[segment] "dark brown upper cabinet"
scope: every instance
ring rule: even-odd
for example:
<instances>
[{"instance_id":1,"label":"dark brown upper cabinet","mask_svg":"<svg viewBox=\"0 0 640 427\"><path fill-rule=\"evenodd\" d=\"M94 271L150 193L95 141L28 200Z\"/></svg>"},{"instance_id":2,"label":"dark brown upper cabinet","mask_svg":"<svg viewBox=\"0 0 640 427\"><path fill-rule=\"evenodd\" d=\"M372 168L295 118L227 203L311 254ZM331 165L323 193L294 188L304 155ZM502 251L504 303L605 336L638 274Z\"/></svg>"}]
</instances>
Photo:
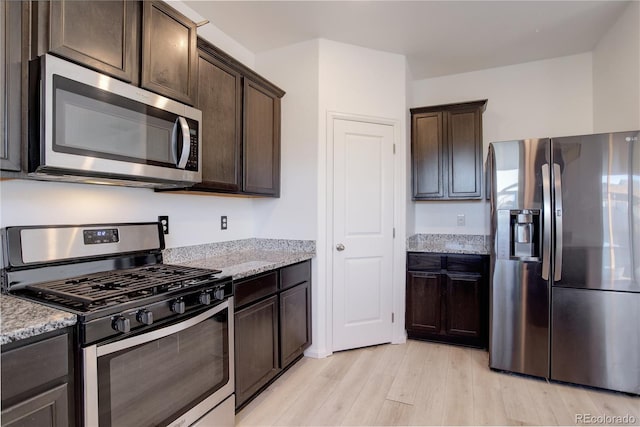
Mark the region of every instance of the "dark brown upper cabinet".
<instances>
[{"instance_id":1,"label":"dark brown upper cabinet","mask_svg":"<svg viewBox=\"0 0 640 427\"><path fill-rule=\"evenodd\" d=\"M196 24L162 1L143 1L121 0L93 1L57 0L34 2L33 24L35 29L32 58L50 52L100 72L190 105L194 105L198 89L197 75Z\"/></svg>"},{"instance_id":2,"label":"dark brown upper cabinet","mask_svg":"<svg viewBox=\"0 0 640 427\"><path fill-rule=\"evenodd\" d=\"M49 2L38 2L38 33L39 53L52 52L78 63L125 81L137 84L139 79L139 54L140 10L141 2L129 1L81 1L62 0Z\"/></svg>"},{"instance_id":3,"label":"dark brown upper cabinet","mask_svg":"<svg viewBox=\"0 0 640 427\"><path fill-rule=\"evenodd\" d=\"M278 197L280 192L280 98L275 94L246 78L244 82L244 137L243 188L244 192Z\"/></svg>"},{"instance_id":4,"label":"dark brown upper cabinet","mask_svg":"<svg viewBox=\"0 0 640 427\"><path fill-rule=\"evenodd\" d=\"M228 66L211 54L199 48L198 53L198 91L196 107L203 112L202 131L202 182L193 186L194 190L214 190L236 192L241 191L242 112L242 77L239 72Z\"/></svg>"},{"instance_id":5,"label":"dark brown upper cabinet","mask_svg":"<svg viewBox=\"0 0 640 427\"><path fill-rule=\"evenodd\" d=\"M188 191L241 194L278 197L280 192L280 143L281 99L285 92L205 40L197 39L198 53L197 71L198 75L198 90L195 106L202 111L202 182L191 187Z\"/></svg>"},{"instance_id":6,"label":"dark brown upper cabinet","mask_svg":"<svg viewBox=\"0 0 640 427\"><path fill-rule=\"evenodd\" d=\"M22 94L25 90L26 76L26 61L23 61L23 48L26 44L23 39L22 27L27 21L29 4L25 2L8 1L0 3L0 71L0 83L2 87L2 99L0 99L0 127L2 131L0 143L0 168L4 171L14 171L19 172L21 168L21 144L23 131L22 118L26 112Z\"/></svg>"},{"instance_id":7,"label":"dark brown upper cabinet","mask_svg":"<svg viewBox=\"0 0 640 427\"><path fill-rule=\"evenodd\" d=\"M197 68L198 62L196 46L196 25L192 21L163 2L159 1L143 1L142 38L142 69L141 86L150 90L191 105L195 103L197 87Z\"/></svg>"},{"instance_id":8,"label":"dark brown upper cabinet","mask_svg":"<svg viewBox=\"0 0 640 427\"><path fill-rule=\"evenodd\" d=\"M412 124L411 133L412 167L412 187L414 200L461 200L482 199L482 114L486 108L487 99L471 102L415 108L411 109Z\"/></svg>"}]
</instances>

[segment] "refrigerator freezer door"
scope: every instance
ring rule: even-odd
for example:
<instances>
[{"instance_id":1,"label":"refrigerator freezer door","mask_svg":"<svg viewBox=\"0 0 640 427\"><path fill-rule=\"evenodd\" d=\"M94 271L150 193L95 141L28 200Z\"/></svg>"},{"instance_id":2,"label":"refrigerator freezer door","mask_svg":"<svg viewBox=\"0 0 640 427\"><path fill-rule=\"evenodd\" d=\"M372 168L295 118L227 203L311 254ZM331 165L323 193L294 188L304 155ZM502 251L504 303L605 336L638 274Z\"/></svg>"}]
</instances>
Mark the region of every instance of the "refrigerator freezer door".
<instances>
[{"instance_id":1,"label":"refrigerator freezer door","mask_svg":"<svg viewBox=\"0 0 640 427\"><path fill-rule=\"evenodd\" d=\"M640 293L618 292L554 287L552 293L552 320L553 328L552 341L551 378L555 380L587 385L631 393L640 394L640 332Z\"/></svg>"},{"instance_id":2,"label":"refrigerator freezer door","mask_svg":"<svg viewBox=\"0 0 640 427\"><path fill-rule=\"evenodd\" d=\"M640 292L640 131L558 138L552 139L553 160L561 169L561 191L556 196L556 208L559 200L562 204L562 228L557 228L558 235L555 240L562 242L562 266L561 277L553 285L564 287Z\"/></svg>"},{"instance_id":3,"label":"refrigerator freezer door","mask_svg":"<svg viewBox=\"0 0 640 427\"><path fill-rule=\"evenodd\" d=\"M531 139L519 141L493 143L490 150L492 169L491 174L492 189L491 212L493 246L491 251L490 358L490 368L543 377L549 376L549 281L542 279L542 262L517 258L512 250L514 233L510 229L513 225L514 211L529 210L541 213L543 209L542 186L542 165L550 163L550 145L548 139ZM544 232L539 232L535 235L541 242ZM542 247L543 255L549 249ZM535 227L541 227L539 219Z\"/></svg>"}]
</instances>

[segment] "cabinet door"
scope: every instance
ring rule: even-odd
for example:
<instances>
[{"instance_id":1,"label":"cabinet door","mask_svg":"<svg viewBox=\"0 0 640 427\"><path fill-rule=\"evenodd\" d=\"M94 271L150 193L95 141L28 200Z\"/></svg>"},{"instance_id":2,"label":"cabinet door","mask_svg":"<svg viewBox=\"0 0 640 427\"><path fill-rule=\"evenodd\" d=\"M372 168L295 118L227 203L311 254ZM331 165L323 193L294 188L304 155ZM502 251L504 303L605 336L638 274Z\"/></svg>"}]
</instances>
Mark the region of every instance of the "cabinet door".
<instances>
[{"instance_id":1,"label":"cabinet door","mask_svg":"<svg viewBox=\"0 0 640 427\"><path fill-rule=\"evenodd\" d=\"M37 426L66 427L70 425L69 418L67 397L68 395L67 384L61 385L7 408L3 408L1 415L2 421L2 425L8 427L28 427Z\"/></svg>"},{"instance_id":2,"label":"cabinet door","mask_svg":"<svg viewBox=\"0 0 640 427\"><path fill-rule=\"evenodd\" d=\"M481 306L482 300L481 293L483 280L481 274L462 274L448 273L446 277L446 292L445 296L447 309L446 310L446 334L453 336L480 338L483 332L481 318Z\"/></svg>"},{"instance_id":3,"label":"cabinet door","mask_svg":"<svg viewBox=\"0 0 640 427\"><path fill-rule=\"evenodd\" d=\"M196 107L202 111L202 183L194 185L194 189L230 191L236 192L240 190L241 169L241 155L242 141L241 137L242 79L241 75L205 52L199 50L198 63L198 83L199 89L197 97Z\"/></svg>"},{"instance_id":4,"label":"cabinet door","mask_svg":"<svg viewBox=\"0 0 640 427\"><path fill-rule=\"evenodd\" d=\"M143 23L142 73L141 86L152 91L191 105L195 103L197 87L197 74L196 25L186 17L160 1L143 1Z\"/></svg>"},{"instance_id":5,"label":"cabinet door","mask_svg":"<svg viewBox=\"0 0 640 427\"><path fill-rule=\"evenodd\" d=\"M2 84L2 99L0 99L0 127L2 131L2 140L0 140L0 169L11 171L21 171L22 115L22 86L23 82L22 41L22 28L23 22L22 17L23 7L28 7L21 2L7 1L0 3L0 47L0 84Z\"/></svg>"},{"instance_id":6,"label":"cabinet door","mask_svg":"<svg viewBox=\"0 0 640 427\"><path fill-rule=\"evenodd\" d=\"M442 318L442 302L441 275L436 273L409 272L407 277L406 300L406 327L410 337L413 333L420 334L438 334L441 332Z\"/></svg>"},{"instance_id":7,"label":"cabinet door","mask_svg":"<svg viewBox=\"0 0 640 427\"><path fill-rule=\"evenodd\" d=\"M236 408L241 405L263 386L269 382L279 372L278 308L278 297L275 295L267 299L236 312L235 317L235 371L236 393Z\"/></svg>"},{"instance_id":8,"label":"cabinet door","mask_svg":"<svg viewBox=\"0 0 640 427\"><path fill-rule=\"evenodd\" d=\"M278 197L280 190L280 99L275 95L245 77L244 82L244 136L243 191L248 193Z\"/></svg>"},{"instance_id":9,"label":"cabinet door","mask_svg":"<svg viewBox=\"0 0 640 427\"><path fill-rule=\"evenodd\" d=\"M301 284L282 292L280 296L281 342L280 360L283 368L287 366L303 353L303 351L311 344L311 307L310 303L311 299L309 282L305 282Z\"/></svg>"},{"instance_id":10,"label":"cabinet door","mask_svg":"<svg viewBox=\"0 0 640 427\"><path fill-rule=\"evenodd\" d=\"M414 199L438 199L445 197L445 191L443 167L447 164L443 162L444 154L443 113L439 112L416 114L412 116L412 149L413 195Z\"/></svg>"},{"instance_id":11,"label":"cabinet door","mask_svg":"<svg viewBox=\"0 0 640 427\"><path fill-rule=\"evenodd\" d=\"M448 197L469 199L481 197L482 153L482 142L481 113L479 108L472 108L447 112L447 140L448 162L447 172L448 180Z\"/></svg>"},{"instance_id":12,"label":"cabinet door","mask_svg":"<svg viewBox=\"0 0 640 427\"><path fill-rule=\"evenodd\" d=\"M97 70L125 81L137 84L139 77L139 16L140 2L121 0L99 1L81 1L61 0L50 2L50 51ZM40 31L46 30L41 27Z\"/></svg>"}]
</instances>

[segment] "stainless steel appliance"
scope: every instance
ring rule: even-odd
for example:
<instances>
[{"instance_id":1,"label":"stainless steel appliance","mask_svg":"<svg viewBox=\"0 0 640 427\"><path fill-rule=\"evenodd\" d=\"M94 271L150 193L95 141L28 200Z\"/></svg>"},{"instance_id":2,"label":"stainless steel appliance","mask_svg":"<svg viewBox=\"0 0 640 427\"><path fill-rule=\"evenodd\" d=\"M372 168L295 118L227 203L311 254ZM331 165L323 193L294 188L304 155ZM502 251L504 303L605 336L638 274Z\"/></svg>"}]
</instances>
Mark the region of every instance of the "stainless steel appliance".
<instances>
[{"instance_id":1,"label":"stainless steel appliance","mask_svg":"<svg viewBox=\"0 0 640 427\"><path fill-rule=\"evenodd\" d=\"M233 291L231 278L220 276L220 271L162 264L163 234L159 223L104 225L31 227L8 227L2 230L4 268L2 276L3 291L77 314L78 356L81 363L77 401L82 402L80 418L87 427L143 426L234 425L234 368Z\"/></svg>"},{"instance_id":2,"label":"stainless steel appliance","mask_svg":"<svg viewBox=\"0 0 640 427\"><path fill-rule=\"evenodd\" d=\"M201 111L48 54L31 63L30 71L31 83L28 170L31 177L40 179L155 187L185 187L201 181Z\"/></svg>"},{"instance_id":3,"label":"stainless steel appliance","mask_svg":"<svg viewBox=\"0 0 640 427\"><path fill-rule=\"evenodd\" d=\"M631 393L640 393L640 131L490 143L488 162L490 184L492 245L491 254L490 362L492 368Z\"/></svg>"}]
</instances>

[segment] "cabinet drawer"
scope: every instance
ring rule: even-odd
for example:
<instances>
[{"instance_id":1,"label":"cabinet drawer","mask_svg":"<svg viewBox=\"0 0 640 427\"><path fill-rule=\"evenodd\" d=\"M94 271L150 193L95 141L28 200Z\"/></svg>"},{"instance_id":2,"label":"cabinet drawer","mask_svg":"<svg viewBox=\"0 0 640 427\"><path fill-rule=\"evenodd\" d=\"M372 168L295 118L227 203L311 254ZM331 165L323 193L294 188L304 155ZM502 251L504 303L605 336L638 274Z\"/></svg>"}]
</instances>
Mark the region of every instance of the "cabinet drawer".
<instances>
[{"instance_id":1,"label":"cabinet drawer","mask_svg":"<svg viewBox=\"0 0 640 427\"><path fill-rule=\"evenodd\" d=\"M64 334L11 350L2 353L1 358L2 401L67 375L69 366L68 359L68 335Z\"/></svg>"},{"instance_id":2,"label":"cabinet drawer","mask_svg":"<svg viewBox=\"0 0 640 427\"><path fill-rule=\"evenodd\" d=\"M310 280L311 270L311 265L310 261L305 261L300 263L288 266L281 269L280 289L285 289L290 287Z\"/></svg>"},{"instance_id":3,"label":"cabinet drawer","mask_svg":"<svg viewBox=\"0 0 640 427\"><path fill-rule=\"evenodd\" d=\"M273 272L243 281L235 284L234 292L235 302L235 308L252 302L269 295L277 292L277 272L273 270Z\"/></svg>"},{"instance_id":4,"label":"cabinet drawer","mask_svg":"<svg viewBox=\"0 0 640 427\"><path fill-rule=\"evenodd\" d=\"M446 258L446 270L456 272L483 273L483 256L479 255L448 255Z\"/></svg>"},{"instance_id":5,"label":"cabinet drawer","mask_svg":"<svg viewBox=\"0 0 640 427\"><path fill-rule=\"evenodd\" d=\"M443 268L442 262L441 255L437 254L415 253L408 253L408 257L407 266L409 271L414 271L433 270L438 271Z\"/></svg>"}]
</instances>

